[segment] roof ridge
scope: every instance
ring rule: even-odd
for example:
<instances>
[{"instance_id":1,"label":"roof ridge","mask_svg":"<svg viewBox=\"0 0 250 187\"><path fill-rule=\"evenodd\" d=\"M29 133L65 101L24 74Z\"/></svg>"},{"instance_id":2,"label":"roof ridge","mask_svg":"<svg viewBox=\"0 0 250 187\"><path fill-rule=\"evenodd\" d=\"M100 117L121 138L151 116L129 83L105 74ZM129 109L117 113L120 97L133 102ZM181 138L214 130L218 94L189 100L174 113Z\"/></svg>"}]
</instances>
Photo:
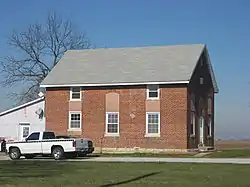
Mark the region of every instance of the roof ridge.
<instances>
[{"instance_id":1,"label":"roof ridge","mask_svg":"<svg viewBox=\"0 0 250 187\"><path fill-rule=\"evenodd\" d=\"M193 46L204 46L207 44L203 43L195 43L191 44L181 44L165 45L150 45L134 46L118 47L102 47L98 48L84 49L70 49L66 51L68 52L72 52L70 51L74 52L89 51L99 50L108 49L106 50L111 49L137 49L154 48L172 47L176 47Z\"/></svg>"}]
</instances>

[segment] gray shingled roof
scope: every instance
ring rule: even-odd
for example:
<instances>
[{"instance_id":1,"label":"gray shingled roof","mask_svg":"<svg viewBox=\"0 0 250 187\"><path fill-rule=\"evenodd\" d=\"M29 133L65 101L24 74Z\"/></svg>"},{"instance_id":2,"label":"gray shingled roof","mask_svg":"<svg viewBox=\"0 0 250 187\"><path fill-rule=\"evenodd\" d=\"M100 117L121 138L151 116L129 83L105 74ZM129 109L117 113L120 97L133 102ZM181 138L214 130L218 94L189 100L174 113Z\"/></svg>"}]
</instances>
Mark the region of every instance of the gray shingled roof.
<instances>
[{"instance_id":1,"label":"gray shingled roof","mask_svg":"<svg viewBox=\"0 0 250 187\"><path fill-rule=\"evenodd\" d=\"M205 46L202 44L194 44L192 45L182 45L164 46L142 47L116 48L93 49L87 50L68 50L61 59L44 80L40 86L51 85L89 84L100 84L129 83L152 82L186 81L190 80L194 69L201 54Z\"/></svg>"}]
</instances>

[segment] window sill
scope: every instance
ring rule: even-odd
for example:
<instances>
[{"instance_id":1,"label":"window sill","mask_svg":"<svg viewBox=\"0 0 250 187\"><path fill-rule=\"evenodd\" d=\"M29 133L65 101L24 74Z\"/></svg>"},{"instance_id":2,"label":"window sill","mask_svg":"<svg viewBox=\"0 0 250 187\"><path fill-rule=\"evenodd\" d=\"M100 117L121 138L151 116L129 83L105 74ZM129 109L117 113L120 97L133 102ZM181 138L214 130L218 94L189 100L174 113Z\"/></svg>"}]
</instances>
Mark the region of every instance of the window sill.
<instances>
[{"instance_id":1,"label":"window sill","mask_svg":"<svg viewBox=\"0 0 250 187\"><path fill-rule=\"evenodd\" d=\"M147 98L147 100L160 100L160 98Z\"/></svg>"},{"instance_id":2,"label":"window sill","mask_svg":"<svg viewBox=\"0 0 250 187\"><path fill-rule=\"evenodd\" d=\"M160 137L160 134L145 134L144 138L145 137Z\"/></svg>"},{"instance_id":3,"label":"window sill","mask_svg":"<svg viewBox=\"0 0 250 187\"><path fill-rule=\"evenodd\" d=\"M82 101L82 99L71 99L68 101Z\"/></svg>"},{"instance_id":4,"label":"window sill","mask_svg":"<svg viewBox=\"0 0 250 187\"><path fill-rule=\"evenodd\" d=\"M104 136L107 137L119 137L120 136L119 133L105 133Z\"/></svg>"},{"instance_id":5,"label":"window sill","mask_svg":"<svg viewBox=\"0 0 250 187\"><path fill-rule=\"evenodd\" d=\"M71 128L67 129L67 131L82 131L82 129L78 128Z\"/></svg>"}]
</instances>

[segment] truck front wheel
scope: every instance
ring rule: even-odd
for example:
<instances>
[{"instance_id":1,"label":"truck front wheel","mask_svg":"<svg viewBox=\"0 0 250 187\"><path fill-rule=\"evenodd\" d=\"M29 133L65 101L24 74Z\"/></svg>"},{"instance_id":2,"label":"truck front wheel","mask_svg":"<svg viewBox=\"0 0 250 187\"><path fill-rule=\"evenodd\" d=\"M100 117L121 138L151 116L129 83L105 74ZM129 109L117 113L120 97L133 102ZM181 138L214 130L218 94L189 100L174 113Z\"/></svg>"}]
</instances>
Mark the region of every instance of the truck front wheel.
<instances>
[{"instance_id":1,"label":"truck front wheel","mask_svg":"<svg viewBox=\"0 0 250 187\"><path fill-rule=\"evenodd\" d=\"M52 154L55 160L59 160L63 158L64 154L64 152L63 148L58 146L59 147L54 147L52 151Z\"/></svg>"},{"instance_id":2,"label":"truck front wheel","mask_svg":"<svg viewBox=\"0 0 250 187\"><path fill-rule=\"evenodd\" d=\"M9 153L9 157L13 160L15 160L20 159L21 155L19 148L15 147L14 147L10 149Z\"/></svg>"}]
</instances>

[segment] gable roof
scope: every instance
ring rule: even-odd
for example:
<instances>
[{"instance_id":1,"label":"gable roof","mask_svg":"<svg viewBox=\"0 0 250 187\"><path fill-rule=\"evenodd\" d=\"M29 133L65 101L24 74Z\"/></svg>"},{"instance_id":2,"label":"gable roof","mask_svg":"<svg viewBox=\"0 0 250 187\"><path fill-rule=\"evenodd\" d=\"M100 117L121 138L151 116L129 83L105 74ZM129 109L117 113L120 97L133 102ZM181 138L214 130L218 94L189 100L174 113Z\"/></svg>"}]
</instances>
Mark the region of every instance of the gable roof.
<instances>
[{"instance_id":1,"label":"gable roof","mask_svg":"<svg viewBox=\"0 0 250 187\"><path fill-rule=\"evenodd\" d=\"M29 106L40 102L43 101L44 101L44 97L42 97L37 99L36 99L32 101L26 103L13 108L7 110L0 113L0 118L2 116L18 110Z\"/></svg>"},{"instance_id":2,"label":"gable roof","mask_svg":"<svg viewBox=\"0 0 250 187\"><path fill-rule=\"evenodd\" d=\"M206 47L204 44L194 44L190 45L180 45L164 46L142 47L114 48L79 50L68 50L57 64L46 77L41 84L41 87L86 86L126 85L150 84L156 84L189 83L194 70L201 54ZM212 78L215 90L217 90L216 78ZM215 77L213 71L209 71L214 75L210 77Z\"/></svg>"}]
</instances>

